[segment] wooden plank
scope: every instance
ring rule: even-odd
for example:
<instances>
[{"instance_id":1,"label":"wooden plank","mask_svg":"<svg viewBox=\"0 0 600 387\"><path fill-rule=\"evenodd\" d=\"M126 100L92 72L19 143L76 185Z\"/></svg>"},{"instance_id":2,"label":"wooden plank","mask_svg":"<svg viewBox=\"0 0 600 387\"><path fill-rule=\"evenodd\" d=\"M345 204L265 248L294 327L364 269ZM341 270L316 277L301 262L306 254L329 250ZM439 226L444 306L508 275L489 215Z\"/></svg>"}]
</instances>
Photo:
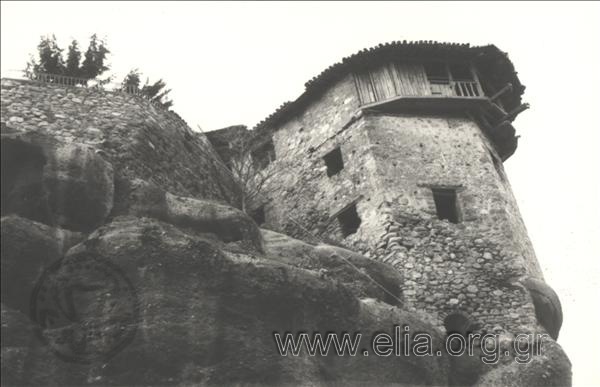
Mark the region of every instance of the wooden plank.
<instances>
[{"instance_id":1,"label":"wooden plank","mask_svg":"<svg viewBox=\"0 0 600 387\"><path fill-rule=\"evenodd\" d=\"M384 65L372 71L372 79L376 96L378 101L386 100L396 96L395 86L391 75L388 70L388 66Z\"/></svg>"},{"instance_id":2,"label":"wooden plank","mask_svg":"<svg viewBox=\"0 0 600 387\"><path fill-rule=\"evenodd\" d=\"M360 99L362 104L366 104L371 103L376 101L376 96L374 91L372 85L369 72L365 71L356 74L355 78Z\"/></svg>"}]
</instances>

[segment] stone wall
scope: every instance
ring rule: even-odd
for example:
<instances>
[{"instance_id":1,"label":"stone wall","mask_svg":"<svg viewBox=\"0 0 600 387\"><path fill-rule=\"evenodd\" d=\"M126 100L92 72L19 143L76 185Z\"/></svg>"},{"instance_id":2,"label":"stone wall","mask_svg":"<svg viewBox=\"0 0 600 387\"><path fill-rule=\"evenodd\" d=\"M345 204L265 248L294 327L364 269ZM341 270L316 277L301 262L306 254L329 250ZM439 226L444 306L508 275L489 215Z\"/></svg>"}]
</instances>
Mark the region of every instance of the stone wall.
<instances>
[{"instance_id":1,"label":"stone wall","mask_svg":"<svg viewBox=\"0 0 600 387\"><path fill-rule=\"evenodd\" d=\"M104 91L79 87L54 86L23 80L1 79L2 120L3 134L11 132L11 136L46 137L45 141L67 144L75 142L89 147L111 163L117 172L117 178L139 178L153 182L167 191L181 195L210 199L232 203L236 201L236 189L229 174L220 163L216 154L204 135L193 131L176 113L156 107L143 98L125 93Z\"/></svg>"},{"instance_id":2,"label":"stone wall","mask_svg":"<svg viewBox=\"0 0 600 387\"><path fill-rule=\"evenodd\" d=\"M348 75L297 115L272 130L277 158L268 168L280 169L270 183L269 198L266 208L267 226L306 239L323 239L343 244L397 268L407 278L402 291L413 310L425 310L436 318L441 328L445 317L455 312L464 313L481 330L489 332L544 332L537 320L531 296L521 282L527 278L543 278L501 162L495 167L492 157L497 157L493 147L476 124L468 118L448 115L375 114L360 111L352 78ZM457 186L462 222L455 224L438 220L431 186ZM344 238L336 218L339 211L354 202L362 222L357 232ZM337 174L328 178L323 156L339 145L345 167Z\"/></svg>"}]
</instances>

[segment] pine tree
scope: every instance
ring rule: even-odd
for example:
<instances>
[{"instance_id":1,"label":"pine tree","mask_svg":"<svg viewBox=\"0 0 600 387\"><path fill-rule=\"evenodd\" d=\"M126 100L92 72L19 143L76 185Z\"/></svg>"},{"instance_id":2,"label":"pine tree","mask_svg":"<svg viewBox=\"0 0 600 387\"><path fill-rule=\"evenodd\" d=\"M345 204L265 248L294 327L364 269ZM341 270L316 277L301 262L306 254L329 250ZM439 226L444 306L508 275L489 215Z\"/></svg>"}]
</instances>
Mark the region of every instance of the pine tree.
<instances>
[{"instance_id":1,"label":"pine tree","mask_svg":"<svg viewBox=\"0 0 600 387\"><path fill-rule=\"evenodd\" d=\"M141 81L141 74L138 68L130 70L130 71L126 76L122 82L122 88L126 90L139 89L139 88Z\"/></svg>"},{"instance_id":2,"label":"pine tree","mask_svg":"<svg viewBox=\"0 0 600 387\"><path fill-rule=\"evenodd\" d=\"M135 89L139 90L140 94L141 94L154 103L156 103L167 109L168 109L173 105L173 101L168 99L167 96L171 91L171 89L165 89L166 83L161 79L151 84L148 77L144 85L140 90L141 78L141 72L137 68L131 70L122 81L122 89L129 91Z\"/></svg>"},{"instance_id":3,"label":"pine tree","mask_svg":"<svg viewBox=\"0 0 600 387\"><path fill-rule=\"evenodd\" d=\"M90 79L93 79L110 69L105 62L107 56L110 52L106 46L104 41L98 39L95 33L91 36L89 45L84 58L83 63L80 64L82 55L77 41L73 40L68 48L67 60L65 65L62 53L63 51L56 42L55 36L42 36L37 48L38 54L38 60L32 56L24 71L26 76L33 79L38 73L45 73L57 75L65 75Z\"/></svg>"},{"instance_id":4,"label":"pine tree","mask_svg":"<svg viewBox=\"0 0 600 387\"><path fill-rule=\"evenodd\" d=\"M28 63L26 72L31 74L44 73L56 74L60 75L65 73L66 68L62 56L62 49L59 48L56 42L56 38L53 34L52 36L41 37L37 48L39 59L37 62L33 57Z\"/></svg>"},{"instance_id":5,"label":"pine tree","mask_svg":"<svg viewBox=\"0 0 600 387\"><path fill-rule=\"evenodd\" d=\"M153 102L159 104L163 107L167 109L171 107L174 101L168 99L167 96L171 91L171 89L163 89L166 87L166 83L161 79L152 84L149 83L149 79L147 79L145 84L142 88L140 92Z\"/></svg>"},{"instance_id":6,"label":"pine tree","mask_svg":"<svg viewBox=\"0 0 600 387\"><path fill-rule=\"evenodd\" d=\"M83 77L90 79L96 78L99 74L100 75L110 68L105 65L106 55L111 52L106 47L104 42L98 39L96 34L92 34L89 45L84 57L84 60L81 67L81 73Z\"/></svg>"},{"instance_id":7,"label":"pine tree","mask_svg":"<svg viewBox=\"0 0 600 387\"><path fill-rule=\"evenodd\" d=\"M65 74L71 76L76 77L80 77L81 75L80 63L81 59L81 53L78 46L78 42L74 39L71 44L68 48L68 51L66 65L66 70Z\"/></svg>"}]
</instances>

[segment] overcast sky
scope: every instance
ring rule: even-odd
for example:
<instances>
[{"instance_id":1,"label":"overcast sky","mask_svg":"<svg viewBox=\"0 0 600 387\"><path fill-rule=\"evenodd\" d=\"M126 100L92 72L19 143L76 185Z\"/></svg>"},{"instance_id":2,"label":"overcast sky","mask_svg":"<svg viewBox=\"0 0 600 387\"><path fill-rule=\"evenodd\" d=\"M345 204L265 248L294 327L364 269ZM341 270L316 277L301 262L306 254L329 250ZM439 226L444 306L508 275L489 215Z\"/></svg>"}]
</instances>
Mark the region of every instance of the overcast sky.
<instances>
[{"instance_id":1,"label":"overcast sky","mask_svg":"<svg viewBox=\"0 0 600 387\"><path fill-rule=\"evenodd\" d=\"M527 88L523 99L532 107L517 118L514 125L521 136L519 149L505 164L511 182L547 281L558 292L563 304L564 323L559 340L573 363L575 385L600 385L600 358L593 345L600 345L600 241L600 135L600 26L600 3L567 3L500 3L358 3L199 3L119 2L103 3L1 2L1 71L3 77L14 76L16 71L24 68L28 55L34 53L41 35L54 33L64 49L74 37L86 48L89 35L96 33L107 40L112 72L120 80L131 68L138 68L152 80L163 78L172 90L174 108L194 129L198 124L205 131L239 123L253 126L285 101L294 99L302 92L304 83L335 62L361 49L392 40L434 40L482 45L492 43L508 53Z\"/></svg>"}]
</instances>

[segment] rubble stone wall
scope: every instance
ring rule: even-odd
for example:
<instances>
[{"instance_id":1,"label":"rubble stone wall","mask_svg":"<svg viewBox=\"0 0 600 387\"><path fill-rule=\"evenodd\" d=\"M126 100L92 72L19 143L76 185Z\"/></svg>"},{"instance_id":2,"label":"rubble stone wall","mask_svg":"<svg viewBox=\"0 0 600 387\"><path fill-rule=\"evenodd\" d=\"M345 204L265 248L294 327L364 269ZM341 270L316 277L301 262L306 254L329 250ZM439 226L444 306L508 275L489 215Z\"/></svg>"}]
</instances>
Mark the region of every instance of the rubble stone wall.
<instances>
[{"instance_id":1,"label":"rubble stone wall","mask_svg":"<svg viewBox=\"0 0 600 387\"><path fill-rule=\"evenodd\" d=\"M346 77L292 119L272 129L277 159L267 168L280 168L271 181L266 216L268 226L305 239L334 240L394 267L405 274L404 293L409 304L416 310L425 310L436 317L441 327L446 316L454 312L464 313L484 331L544 331L538 324L530 295L521 282L525 278L543 278L501 162L496 170L492 157L498 156L475 122L465 117L443 115L389 115L360 112L352 77ZM456 224L438 220L431 186L456 186L462 221ZM335 215L345 207L354 202L362 222L357 232L344 238ZM345 167L337 174L328 178L323 155L339 145Z\"/></svg>"},{"instance_id":2,"label":"rubble stone wall","mask_svg":"<svg viewBox=\"0 0 600 387\"><path fill-rule=\"evenodd\" d=\"M3 134L9 129L17 137L21 135L47 137L47 141L65 144L76 142L90 147L111 163L123 178L140 178L154 182L164 189L176 194L233 203L236 199L236 190L230 175L220 163L213 148L203 134L192 131L176 113L153 106L150 102L140 97L124 93L77 87L56 86L24 80L2 79L1 86Z\"/></svg>"}]
</instances>

